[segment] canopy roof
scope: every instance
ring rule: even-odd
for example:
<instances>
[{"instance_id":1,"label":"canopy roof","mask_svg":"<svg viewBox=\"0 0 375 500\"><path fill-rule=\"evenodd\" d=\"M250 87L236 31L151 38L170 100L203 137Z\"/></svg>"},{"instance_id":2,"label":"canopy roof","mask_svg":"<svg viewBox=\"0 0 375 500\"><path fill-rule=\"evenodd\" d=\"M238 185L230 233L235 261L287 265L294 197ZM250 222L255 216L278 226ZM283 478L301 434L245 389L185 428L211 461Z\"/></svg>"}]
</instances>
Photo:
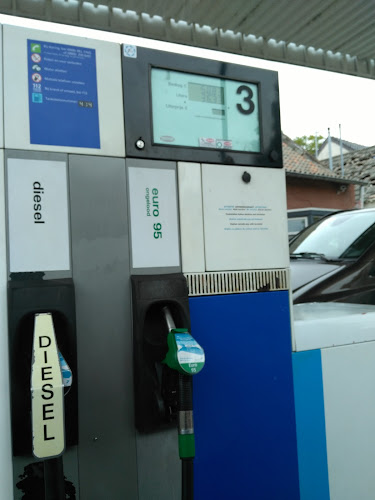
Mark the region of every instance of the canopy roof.
<instances>
[{"instance_id":1,"label":"canopy roof","mask_svg":"<svg viewBox=\"0 0 375 500\"><path fill-rule=\"evenodd\" d=\"M375 16L375 1L369 0L155 0L0 0L1 13L144 37L272 60L375 79L375 31L373 27Z\"/></svg>"}]
</instances>

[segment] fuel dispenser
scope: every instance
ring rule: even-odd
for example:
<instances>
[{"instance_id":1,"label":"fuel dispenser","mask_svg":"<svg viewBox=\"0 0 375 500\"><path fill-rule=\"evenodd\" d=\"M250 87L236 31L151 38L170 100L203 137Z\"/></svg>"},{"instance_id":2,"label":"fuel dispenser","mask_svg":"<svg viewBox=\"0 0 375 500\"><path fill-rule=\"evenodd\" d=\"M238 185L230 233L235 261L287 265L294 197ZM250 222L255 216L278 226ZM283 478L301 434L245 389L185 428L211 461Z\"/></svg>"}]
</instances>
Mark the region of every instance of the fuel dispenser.
<instances>
[{"instance_id":1,"label":"fuel dispenser","mask_svg":"<svg viewBox=\"0 0 375 500\"><path fill-rule=\"evenodd\" d=\"M299 499L291 359L285 183L282 161L277 76L272 72L164 52L12 26L2 26L4 130L0 129L1 165L0 250L6 258L0 271L1 345L9 344L9 356L1 349L1 366L10 365L9 387L3 389L7 399L11 392L12 453L13 480L5 486L17 500L27 493L39 499L60 495L78 500L181 498L237 497ZM33 452L33 432L49 445L59 435L59 446L44 456ZM58 357L63 368L69 366L73 380L69 391L56 367ZM1 408L1 429L9 429L7 406ZM51 416L64 413L64 425ZM49 399L52 391L56 397L53 408ZM196 451L193 477L192 460Z\"/></svg>"},{"instance_id":2,"label":"fuel dispenser","mask_svg":"<svg viewBox=\"0 0 375 500\"><path fill-rule=\"evenodd\" d=\"M288 248L286 222L285 176L282 163L277 76L273 72L125 45L123 51L124 109L131 235L131 254L134 317L137 321L143 309L144 325L149 324L143 346L139 341L139 330L134 326L136 415L150 426L138 426L138 456L143 468L138 471L145 498L167 498L179 480L163 488L157 478L174 476L176 456L166 458L165 448L178 447L173 437L162 430L172 409L168 392L163 398L163 372L155 369L155 357L149 360L154 376L148 393L138 383L137 352L146 357L159 348L158 361L165 359L166 345L161 349L159 333L166 307L175 312L177 327L188 327L206 352L206 365L194 383L194 404L196 443L194 498L275 498L289 500L299 498L297 455L292 373L288 280ZM183 306L176 307L173 298L181 296L164 286L164 280L173 280L175 271L181 272L188 284ZM153 410L146 411L137 403L144 398ZM139 293L141 288L151 302L146 305ZM150 487L159 485L157 494ZM153 412L158 418L148 421ZM146 378L149 373L145 368L142 373ZM169 473L162 469L167 462ZM148 295L151 281L153 293Z\"/></svg>"}]
</instances>

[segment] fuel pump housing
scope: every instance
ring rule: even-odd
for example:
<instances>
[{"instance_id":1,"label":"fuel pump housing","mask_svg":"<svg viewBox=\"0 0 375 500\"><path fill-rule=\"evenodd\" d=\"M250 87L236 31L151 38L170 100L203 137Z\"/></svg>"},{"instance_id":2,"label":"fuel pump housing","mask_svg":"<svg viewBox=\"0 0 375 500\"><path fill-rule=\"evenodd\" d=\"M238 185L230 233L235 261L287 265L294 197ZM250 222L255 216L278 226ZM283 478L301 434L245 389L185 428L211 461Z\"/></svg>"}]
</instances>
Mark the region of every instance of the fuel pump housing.
<instances>
[{"instance_id":1,"label":"fuel pump housing","mask_svg":"<svg viewBox=\"0 0 375 500\"><path fill-rule=\"evenodd\" d=\"M43 273L26 273L19 276L15 273L8 285L9 352L10 356L10 367L12 418L12 429L13 451L14 455L31 454L32 445L31 426L31 409L30 382L33 344L34 322L35 313L52 312L57 345L67 361L76 378L77 376L76 332L75 323L75 298L73 281L71 279L43 280ZM65 398L65 434L66 446L71 446L78 443L78 388L75 382Z\"/></svg>"},{"instance_id":2,"label":"fuel pump housing","mask_svg":"<svg viewBox=\"0 0 375 500\"><path fill-rule=\"evenodd\" d=\"M171 274L169 275L132 276L133 315L134 361L135 413L135 420L137 429L142 432L151 432L176 425L178 373L162 363L166 356L168 349L167 341L168 331L163 310L167 305L173 315L175 323L180 327L190 328L189 308L186 279L182 274Z\"/></svg>"}]
</instances>

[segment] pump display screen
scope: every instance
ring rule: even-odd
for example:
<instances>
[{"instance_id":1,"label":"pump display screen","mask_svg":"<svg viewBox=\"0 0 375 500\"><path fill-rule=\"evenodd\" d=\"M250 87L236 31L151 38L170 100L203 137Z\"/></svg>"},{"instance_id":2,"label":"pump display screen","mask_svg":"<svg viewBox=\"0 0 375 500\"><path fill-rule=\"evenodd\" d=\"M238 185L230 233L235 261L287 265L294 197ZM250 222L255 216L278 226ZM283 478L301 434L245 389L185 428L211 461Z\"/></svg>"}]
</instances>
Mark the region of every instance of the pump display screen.
<instances>
[{"instance_id":1,"label":"pump display screen","mask_svg":"<svg viewBox=\"0 0 375 500\"><path fill-rule=\"evenodd\" d=\"M259 109L258 86L252 83L157 68L151 68L151 92L153 135L153 142L159 144L251 152L261 152L261 142L259 122Z\"/></svg>"}]
</instances>

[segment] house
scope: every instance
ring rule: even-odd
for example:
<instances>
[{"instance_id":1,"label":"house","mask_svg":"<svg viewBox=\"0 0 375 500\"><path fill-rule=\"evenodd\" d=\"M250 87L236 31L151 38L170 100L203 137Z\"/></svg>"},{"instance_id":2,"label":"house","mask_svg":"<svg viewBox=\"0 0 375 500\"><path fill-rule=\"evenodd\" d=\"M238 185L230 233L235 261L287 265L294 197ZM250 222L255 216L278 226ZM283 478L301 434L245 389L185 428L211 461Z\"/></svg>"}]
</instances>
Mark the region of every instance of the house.
<instances>
[{"instance_id":1,"label":"house","mask_svg":"<svg viewBox=\"0 0 375 500\"><path fill-rule=\"evenodd\" d=\"M342 150L343 154L354 152L366 147L358 144L343 140L341 140L342 146ZM329 159L329 139L327 138L321 145L318 150L317 159L320 161L327 159ZM340 139L331 136L331 154L332 158L336 156L341 156L340 143Z\"/></svg>"},{"instance_id":2,"label":"house","mask_svg":"<svg viewBox=\"0 0 375 500\"><path fill-rule=\"evenodd\" d=\"M290 138L283 134L283 159L286 172L288 220L288 230L289 236L295 234L316 220L327 214L337 210L352 209L357 207L355 186L367 186L368 182L357 178L353 179L350 174L342 176L339 171L333 171L313 157L300 146L293 142ZM375 181L375 170L374 172L374 183Z\"/></svg>"},{"instance_id":3,"label":"house","mask_svg":"<svg viewBox=\"0 0 375 500\"><path fill-rule=\"evenodd\" d=\"M357 188L355 191L356 206L367 208L375 206L375 146L371 146L357 151L347 153L343 155L343 170L345 177L349 177L358 181L365 182L368 184L362 185L362 189ZM339 156L332 159L333 166L333 170L337 175L341 175L341 160ZM329 159L322 162L324 165L328 165Z\"/></svg>"}]
</instances>

